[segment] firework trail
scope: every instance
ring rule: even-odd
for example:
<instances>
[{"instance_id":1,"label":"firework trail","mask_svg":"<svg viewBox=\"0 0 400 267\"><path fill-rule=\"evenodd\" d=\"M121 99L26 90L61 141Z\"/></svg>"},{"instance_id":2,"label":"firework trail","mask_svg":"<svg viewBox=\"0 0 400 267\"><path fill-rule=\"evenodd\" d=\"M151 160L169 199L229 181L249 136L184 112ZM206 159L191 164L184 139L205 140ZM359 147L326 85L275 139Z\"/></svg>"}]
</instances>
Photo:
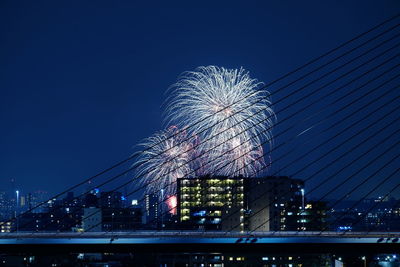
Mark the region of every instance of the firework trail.
<instances>
[{"instance_id":1,"label":"firework trail","mask_svg":"<svg viewBox=\"0 0 400 267\"><path fill-rule=\"evenodd\" d=\"M193 144L189 142L185 131L179 131L175 125L166 130L158 132L144 141L141 145L145 148L138 161L139 166L137 174L141 179L142 184L146 185L146 191L149 193L161 192L162 188L167 196L176 194L176 179L189 176L190 175L194 176L191 166L189 162L193 157Z\"/></svg>"},{"instance_id":2,"label":"firework trail","mask_svg":"<svg viewBox=\"0 0 400 267\"><path fill-rule=\"evenodd\" d=\"M228 69L211 66L197 68L196 71L184 73L173 87L172 97L167 107L167 122L174 123L185 129L186 122L201 122L187 130L190 135L199 136L200 144L194 147L201 156L204 165L202 169L204 174L235 176L240 175L253 177L264 164L264 159L256 159L263 154L262 142L266 140L272 140L271 130L274 120L274 113L266 91L257 90L261 83L249 76L248 72L243 69ZM225 165L227 161L231 164L217 171L221 165ZM261 131L265 133L260 135Z\"/></svg>"}]
</instances>

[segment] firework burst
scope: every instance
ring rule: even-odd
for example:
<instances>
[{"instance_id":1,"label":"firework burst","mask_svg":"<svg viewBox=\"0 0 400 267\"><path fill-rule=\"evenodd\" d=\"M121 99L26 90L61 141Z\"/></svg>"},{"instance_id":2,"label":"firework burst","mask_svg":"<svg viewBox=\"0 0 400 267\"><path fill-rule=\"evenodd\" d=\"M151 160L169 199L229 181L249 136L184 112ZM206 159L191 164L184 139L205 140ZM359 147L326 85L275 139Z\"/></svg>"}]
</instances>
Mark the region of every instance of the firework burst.
<instances>
[{"instance_id":1,"label":"firework burst","mask_svg":"<svg viewBox=\"0 0 400 267\"><path fill-rule=\"evenodd\" d=\"M268 96L268 92L259 90L260 83L250 77L247 71L243 69L228 69L211 66L207 67L199 67L196 71L184 73L173 87L173 93L167 108L167 121L175 123L184 128L187 122L198 122L194 127L186 128L189 134L199 136L200 144L195 147L197 151L201 156L203 164L203 174L225 175L232 176L240 175L253 177L264 164L264 159L259 155L263 155L263 149L261 143L266 140L272 140L271 130L274 118L274 114Z\"/></svg>"},{"instance_id":2,"label":"firework burst","mask_svg":"<svg viewBox=\"0 0 400 267\"><path fill-rule=\"evenodd\" d=\"M179 131L177 127L173 126L165 130L159 132L148 138L140 145L144 147L144 150L137 163L139 167L137 173L143 183L146 187L146 191L150 193L165 191L165 195L174 195L176 192L176 179L180 178L193 176L192 169L190 162L193 157L193 143L189 142L185 131Z\"/></svg>"},{"instance_id":3,"label":"firework burst","mask_svg":"<svg viewBox=\"0 0 400 267\"><path fill-rule=\"evenodd\" d=\"M143 146L144 150L137 162L139 168L137 173L149 193L158 193L163 190L164 194L170 198L176 194L176 180L183 177L188 178L200 175L218 175L235 176L242 175L247 177L256 176L265 165L263 157L264 153L262 143L268 141L271 145L272 136L271 131L275 117L268 95L268 91L257 90L261 83L250 77L247 71L243 69L228 69L210 66L206 67L200 67L193 72L184 73L173 87L172 93L167 106L167 122L178 125L159 132L144 141ZM187 124L193 125L189 128Z\"/></svg>"}]
</instances>

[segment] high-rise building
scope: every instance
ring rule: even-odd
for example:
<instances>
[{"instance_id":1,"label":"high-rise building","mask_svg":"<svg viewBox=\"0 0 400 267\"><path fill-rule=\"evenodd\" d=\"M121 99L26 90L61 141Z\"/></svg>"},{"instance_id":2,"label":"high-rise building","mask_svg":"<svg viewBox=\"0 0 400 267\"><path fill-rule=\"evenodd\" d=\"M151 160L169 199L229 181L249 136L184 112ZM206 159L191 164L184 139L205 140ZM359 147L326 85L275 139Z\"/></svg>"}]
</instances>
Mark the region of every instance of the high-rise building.
<instances>
[{"instance_id":1,"label":"high-rise building","mask_svg":"<svg viewBox=\"0 0 400 267\"><path fill-rule=\"evenodd\" d=\"M297 205L294 202L285 209L285 230L294 231L318 231L327 230L328 223L327 222L327 203L320 201L308 201L303 205Z\"/></svg>"},{"instance_id":2,"label":"high-rise building","mask_svg":"<svg viewBox=\"0 0 400 267\"><path fill-rule=\"evenodd\" d=\"M256 178L230 177L221 176L213 177L206 176L197 178L186 178L178 179L177 195L178 203L178 215L179 221L182 227L188 229L207 229L231 231L259 231L286 230L286 209L294 205L301 206L304 202L304 197L303 190L304 184L301 180L293 179L284 176Z\"/></svg>"},{"instance_id":3,"label":"high-rise building","mask_svg":"<svg viewBox=\"0 0 400 267\"><path fill-rule=\"evenodd\" d=\"M297 206L301 208L305 205L304 192L304 181L297 179L293 179L286 176L267 176L269 177L257 178L248 178L246 185L246 214L247 230L254 231L283 231L288 230L287 219L287 210Z\"/></svg>"},{"instance_id":4,"label":"high-rise building","mask_svg":"<svg viewBox=\"0 0 400 267\"><path fill-rule=\"evenodd\" d=\"M143 223L146 227L147 228L154 228L158 226L159 222L159 211L158 196L155 194L145 194L144 201Z\"/></svg>"},{"instance_id":5,"label":"high-rise building","mask_svg":"<svg viewBox=\"0 0 400 267\"><path fill-rule=\"evenodd\" d=\"M183 178L178 180L177 192L178 216L180 223L183 228L221 230L223 225L222 220L223 217L227 218L230 214L237 213L224 221L224 226L229 227L228 221L231 224L239 224L242 231L244 228L244 223L241 219L244 214L244 178L214 177L201 177L187 179Z\"/></svg>"}]
</instances>

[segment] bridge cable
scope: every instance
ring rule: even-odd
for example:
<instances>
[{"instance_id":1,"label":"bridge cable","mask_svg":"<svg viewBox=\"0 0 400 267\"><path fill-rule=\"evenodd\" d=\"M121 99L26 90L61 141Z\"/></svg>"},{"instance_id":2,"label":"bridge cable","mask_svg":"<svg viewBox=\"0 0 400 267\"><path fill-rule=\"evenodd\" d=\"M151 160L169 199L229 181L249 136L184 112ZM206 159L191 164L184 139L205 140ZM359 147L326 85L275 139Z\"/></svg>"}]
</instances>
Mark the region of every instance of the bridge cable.
<instances>
[{"instance_id":1,"label":"bridge cable","mask_svg":"<svg viewBox=\"0 0 400 267\"><path fill-rule=\"evenodd\" d=\"M345 64L333 70L319 78L317 79L319 80L328 75L336 71L342 67L356 60L380 46L390 41L399 36L399 33L391 38L382 42L371 49L370 49L358 56L354 58ZM382 53L375 57L363 64L370 62L383 54L396 47L398 46L395 46L388 49ZM349 72L345 73L347 74L341 76L337 79L335 81L345 76L351 72L363 66L361 65L360 65L356 68L355 68ZM296 90L297 92L303 89L307 86L315 82L316 81L313 81L302 87L300 89ZM132 168L128 170L127 170L120 175L116 176L119 177L129 172ZM113 178L100 185L101 186L115 179ZM214 136L208 139L211 139L216 136L215 134L215 136ZM93 188L96 188L100 186L97 186ZM91 191L90 189L87 193ZM242 121L238 123L238 124L242 122ZM299 102L298 100L296 103Z\"/></svg>"},{"instance_id":2,"label":"bridge cable","mask_svg":"<svg viewBox=\"0 0 400 267\"><path fill-rule=\"evenodd\" d=\"M305 64L300 66L297 68L262 87L264 88L268 87L286 78L304 68L312 64L345 46L349 44L375 30L392 21L400 16L399 13L368 30L347 41L323 54L311 60ZM144 151L133 153L130 157L129 157L96 174L69 188L55 195L47 200L40 203L39 204L23 213L19 214L18 216L32 211L54 199L59 197L66 193L71 191L84 184L108 172L117 167L122 165L127 162L140 155ZM210 116L214 116L216 113L221 112L225 109L230 107L228 105ZM183 129L186 130L190 127L195 126L193 124ZM201 122L201 121L194 123L197 124ZM15 221L15 218L10 219ZM245 97L250 97L250 95ZM394 28L392 27L390 30ZM172 138L173 136L169 137Z\"/></svg>"},{"instance_id":3,"label":"bridge cable","mask_svg":"<svg viewBox=\"0 0 400 267\"><path fill-rule=\"evenodd\" d=\"M314 175L320 172L331 164L327 164L329 165L322 168L317 172L312 175L312 176L307 178L305 181L307 181L316 176ZM340 144L343 144L353 138L360 133L358 133L349 138ZM295 159L297 160L290 161L292 162L289 164L286 164L286 166L290 166L290 164L294 163L301 157L299 157ZM361 141L358 145L358 146L354 146L353 149L354 149L359 146L363 144ZM336 146L335 148L330 150L329 152L330 153L335 149L339 147L340 146ZM364 131L368 129L370 127L366 127L361 131ZM324 153L324 154L321 158L326 156L328 153ZM382 107L389 103L385 103L385 105L381 105L381 107ZM320 147L320 145L319 145L313 149ZM306 155L308 153L304 153L302 156ZM374 112L370 112L369 115L370 115ZM338 159L332 162L333 163L338 160ZM393 98L392 100L389 102L393 102ZM375 123L379 121L377 119ZM371 126L375 124L373 124L368 125ZM368 139L374 136L370 136ZM299 171L295 172L297 173L301 172ZM361 121L360 119L357 123ZM332 138L329 140L328 141L332 140ZM390 114L393 112L392 110ZM327 129L328 131L331 127L328 129ZM322 144L326 143L328 142L325 142ZM314 162L315 163L317 160L314 161ZM293 175L290 176L293 177ZM385 117L388 115L384 116ZM368 116L363 116L366 117ZM267 193L269 192L264 192ZM397 88L396 86L395 88ZM325 130L324 131L325 133ZM272 192L272 189L271 190Z\"/></svg>"},{"instance_id":4,"label":"bridge cable","mask_svg":"<svg viewBox=\"0 0 400 267\"><path fill-rule=\"evenodd\" d=\"M333 178L340 172L352 165L355 162L376 148L377 147L372 147L372 148L362 154L355 159L357 160L353 160L338 171L333 174L328 176L328 178L327 178L316 187L314 188L310 191L307 193L309 194L317 188L322 185L329 180ZM361 168L359 171L352 175L343 182L341 183L343 184L349 180L364 169L365 168ZM379 157L375 157L373 161L368 161L370 162L363 167L368 166L373 162L380 158ZM270 219L262 223L262 225L263 225L269 222L271 220ZM391 137L396 133L400 132L400 130L388 136ZM384 151L386 152L393 148L393 146L386 150ZM397 120L397 122L400 118L400 117L393 121L393 123ZM385 154L385 153L382 153L378 156L381 156ZM388 124L387 126L391 126L393 124ZM369 176L371 177L367 178L368 180L373 177ZM256 228L257 230L261 225ZM334 191L330 191L329 193L333 192ZM374 124L370 124L371 126ZM322 199L318 200L321 201Z\"/></svg>"},{"instance_id":5,"label":"bridge cable","mask_svg":"<svg viewBox=\"0 0 400 267\"><path fill-rule=\"evenodd\" d=\"M377 100L376 98L375 101Z\"/></svg>"},{"instance_id":6,"label":"bridge cable","mask_svg":"<svg viewBox=\"0 0 400 267\"><path fill-rule=\"evenodd\" d=\"M122 185L121 187L125 185L127 184ZM130 192L128 195L131 194ZM136 192L135 190L134 192ZM353 79L353 81L354 81L354 80ZM347 85L347 84L346 83L346 85ZM343 88L343 87L342 86L342 88ZM239 132L239 134L240 134L240 133ZM207 162L207 164L208 164L208 163ZM114 190L115 190L115 189L114 188Z\"/></svg>"},{"instance_id":7,"label":"bridge cable","mask_svg":"<svg viewBox=\"0 0 400 267\"><path fill-rule=\"evenodd\" d=\"M400 171L400 168L398 168L389 175L384 179L381 181L374 187L369 191L361 198L358 200L349 208L347 210L344 214L342 214L332 222L328 223L328 225L335 225L335 223L339 221L353 209L359 204L370 196L371 194L382 186L391 179L394 175ZM319 235L321 235L323 232L328 230L328 226L326 226L320 231ZM329 208L327 209L332 209L338 202L337 200L336 203ZM400 155L398 155L394 158L397 159ZM373 173L375 174L379 173L377 172ZM382 170L382 168L378 169L381 170ZM393 160L389 161L392 162Z\"/></svg>"}]
</instances>

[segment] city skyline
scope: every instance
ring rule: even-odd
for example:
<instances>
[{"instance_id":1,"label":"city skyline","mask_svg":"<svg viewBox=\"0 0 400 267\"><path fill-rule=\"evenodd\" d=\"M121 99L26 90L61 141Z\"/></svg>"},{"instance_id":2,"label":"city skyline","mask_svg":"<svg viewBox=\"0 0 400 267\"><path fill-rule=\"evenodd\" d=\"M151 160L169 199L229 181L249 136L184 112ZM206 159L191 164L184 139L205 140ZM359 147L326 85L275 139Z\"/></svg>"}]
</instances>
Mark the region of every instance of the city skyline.
<instances>
[{"instance_id":1,"label":"city skyline","mask_svg":"<svg viewBox=\"0 0 400 267\"><path fill-rule=\"evenodd\" d=\"M400 262L400 5L399 0L323 2L319 1L183 2L142 3L128 1L64 2L44 0L37 2L4 1L0 5L0 88L0 250L0 266L191 266L195 267L254 266L336 266L399 266Z\"/></svg>"},{"instance_id":2,"label":"city skyline","mask_svg":"<svg viewBox=\"0 0 400 267\"><path fill-rule=\"evenodd\" d=\"M253 76L266 83L307 60L330 49L333 44L337 44L372 26L395 13L396 1L389 1L379 5L373 2L365 2L363 10L358 10L356 3L320 4L298 4L298 8L287 10L285 4L265 4L256 9L250 6L242 9L235 6L229 7L230 12L221 12L224 6L216 6L210 15L213 19L206 24L198 22L204 11L188 7L183 14L178 6L150 16L154 21L150 22L142 17L151 12L143 6L144 14L135 14L135 6L129 5L125 12L116 5L106 17L115 18L116 27L110 29L100 20L104 14L101 5L96 9L101 13L84 16L86 8L72 10L59 5L34 6L22 8L31 16L36 17L35 9L44 20L30 20L13 13L13 5L5 6L2 18L15 30L7 32L7 42L2 42L3 50L13 52L2 56L6 59L2 76L3 82L1 112L4 128L0 156L0 176L4 180L14 178L31 191L39 184L46 191L60 191L64 188L94 174L109 165L135 152L136 146L146 137L163 128L161 120L166 88L175 82L179 74L187 70L194 70L197 66L214 64L231 68L245 67ZM243 32L247 32L246 38L237 38L235 31L224 31L224 38L218 37L218 32L226 29L233 20L231 14L244 16L243 23L236 26ZM146 29L167 38L165 46L151 41L154 46L144 46L152 39L146 34ZM156 70L149 71L147 57L155 60L160 54L169 55ZM195 27L193 31L166 31L180 24L181 19L175 13L185 17L187 26ZM278 171L283 162L273 162L280 154L272 154L272 172ZM99 29L105 29L107 33L124 41L116 42L104 37ZM68 24L67 18L74 14L81 28ZM63 29L62 33L46 23L47 19L54 19L55 24ZM49 54L57 55L57 59L69 64L56 64L57 68L51 68L56 63ZM164 18L170 24L166 29L156 27ZM27 46L20 46L22 36L30 36ZM218 16L222 16L224 22L215 26L211 21L217 21ZM29 79L15 79L20 72L28 75ZM190 40L187 46L178 41L184 36ZM293 169L281 171L280 175L292 175ZM273 103L282 98L279 94L271 98ZM278 15L290 11L283 21ZM278 111L283 107L284 102L273 107ZM278 117L283 118L291 113L283 112ZM270 93L275 93L278 88L269 88ZM201 32L204 36L200 39L195 31ZM307 177L306 173L298 175L299 179ZM24 66L30 66L35 72L28 71ZM301 18L296 14L298 10L303 12ZM338 12L342 15L340 20L335 17ZM148 78L157 73L158 79ZM119 67L117 72L113 67L116 63ZM296 28L304 30L300 35ZM215 40L211 46L207 40ZM137 51L145 51L141 57ZM278 143L287 137L276 139ZM276 53L284 49L287 53ZM13 62L9 55L15 55ZM67 80L63 73L69 73ZM277 126L275 133L282 129ZM306 130L301 128L293 133ZM91 26L98 31L90 31ZM294 49L292 39L296 40ZM90 38L84 34L90 32ZM55 178L59 183L52 183ZM91 48L96 46L100 51ZM318 20L318 25L312 22Z\"/></svg>"},{"instance_id":3,"label":"city skyline","mask_svg":"<svg viewBox=\"0 0 400 267\"><path fill-rule=\"evenodd\" d=\"M397 223L400 219L400 199L389 197L367 198L360 201L341 201L339 206L336 199L323 201L306 198L304 194L304 185L301 180L284 177L274 177L252 178L218 176L212 177L207 176L196 178L183 178L178 180L177 202L172 207L167 201L163 201L155 194L145 195L143 199L132 199L125 197L123 192L115 191L101 191L97 189L82 194L71 192L47 202L49 193L41 191L26 194L10 195L0 191L0 221L3 227L3 232L25 231L81 231L85 232L118 230L125 231L140 229L158 229L175 230L179 229L208 230L248 232L255 231L316 231L325 229L331 231L355 230L356 231L372 229L387 230L398 230ZM112 226L114 213L121 213L122 217L115 217L116 227ZM325 214L323 218L315 217L320 213ZM301 213L305 211L306 217L302 217ZM356 220L365 217L361 222ZM214 197L215 192L220 196ZM15 216L20 219L14 220Z\"/></svg>"}]
</instances>

